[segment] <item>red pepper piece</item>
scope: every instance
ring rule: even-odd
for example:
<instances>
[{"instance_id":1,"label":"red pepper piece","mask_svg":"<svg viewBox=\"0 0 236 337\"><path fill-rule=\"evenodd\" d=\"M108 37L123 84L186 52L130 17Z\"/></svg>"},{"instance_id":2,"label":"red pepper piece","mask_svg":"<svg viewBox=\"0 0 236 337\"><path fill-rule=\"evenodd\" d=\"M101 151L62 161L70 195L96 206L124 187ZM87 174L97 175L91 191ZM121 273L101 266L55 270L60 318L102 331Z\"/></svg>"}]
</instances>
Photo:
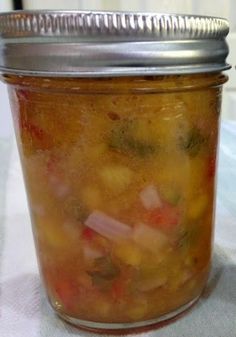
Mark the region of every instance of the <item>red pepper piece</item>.
<instances>
[{"instance_id":1,"label":"red pepper piece","mask_svg":"<svg viewBox=\"0 0 236 337\"><path fill-rule=\"evenodd\" d=\"M212 179L213 178L215 177L216 169L216 160L215 155L214 157L210 157L209 160L208 164L207 177Z\"/></svg>"},{"instance_id":2,"label":"red pepper piece","mask_svg":"<svg viewBox=\"0 0 236 337\"><path fill-rule=\"evenodd\" d=\"M57 155L53 153L51 153L46 163L46 165L47 173L51 175L51 174L55 175L59 178L63 177L62 176L62 170L60 166L60 162L62 159Z\"/></svg>"},{"instance_id":3,"label":"red pepper piece","mask_svg":"<svg viewBox=\"0 0 236 337\"><path fill-rule=\"evenodd\" d=\"M128 268L123 268L123 269L118 277L116 277L112 283L112 288L111 286L110 294L111 298L115 301L119 301L125 298L126 295L129 288L130 281L133 277L133 270Z\"/></svg>"},{"instance_id":4,"label":"red pepper piece","mask_svg":"<svg viewBox=\"0 0 236 337\"><path fill-rule=\"evenodd\" d=\"M25 90L19 89L21 90L17 90L17 95L20 100L29 100L30 96L30 92L31 93L29 90Z\"/></svg>"},{"instance_id":5,"label":"red pepper piece","mask_svg":"<svg viewBox=\"0 0 236 337\"><path fill-rule=\"evenodd\" d=\"M96 232L93 230L87 227L85 228L84 229L82 233L83 238L89 241L90 241L94 239L96 235Z\"/></svg>"},{"instance_id":6,"label":"red pepper piece","mask_svg":"<svg viewBox=\"0 0 236 337\"><path fill-rule=\"evenodd\" d=\"M43 140L45 136L45 132L39 127L38 127L31 123L27 122L24 119L21 124L21 128L25 130L30 133L30 134L36 138L41 141Z\"/></svg>"},{"instance_id":7,"label":"red pepper piece","mask_svg":"<svg viewBox=\"0 0 236 337\"><path fill-rule=\"evenodd\" d=\"M128 288L129 282L132 276L128 270L125 271L123 271L120 276L113 281L111 289L111 296L114 301L119 301L125 297Z\"/></svg>"},{"instance_id":8,"label":"red pepper piece","mask_svg":"<svg viewBox=\"0 0 236 337\"><path fill-rule=\"evenodd\" d=\"M73 310L74 307L77 302L78 304L79 290L73 283L68 280L64 280L60 279L56 284L55 287L55 291L57 295L59 300L62 304L67 310Z\"/></svg>"},{"instance_id":9,"label":"red pepper piece","mask_svg":"<svg viewBox=\"0 0 236 337\"><path fill-rule=\"evenodd\" d=\"M124 296L125 292L125 286L123 282L119 279L115 281L114 281L112 286L111 293L112 298L116 301L119 300Z\"/></svg>"},{"instance_id":10,"label":"red pepper piece","mask_svg":"<svg viewBox=\"0 0 236 337\"><path fill-rule=\"evenodd\" d=\"M153 227L158 228L162 230L170 230L174 228L179 224L180 218L180 214L178 209L168 204L164 204L162 207L149 212L149 222Z\"/></svg>"},{"instance_id":11,"label":"red pepper piece","mask_svg":"<svg viewBox=\"0 0 236 337\"><path fill-rule=\"evenodd\" d=\"M51 148L53 144L52 137L45 131L39 126L34 124L26 115L23 111L20 114L19 121L19 125L20 129L27 138L29 137L31 138L33 143L36 147L44 150L47 149Z\"/></svg>"}]
</instances>

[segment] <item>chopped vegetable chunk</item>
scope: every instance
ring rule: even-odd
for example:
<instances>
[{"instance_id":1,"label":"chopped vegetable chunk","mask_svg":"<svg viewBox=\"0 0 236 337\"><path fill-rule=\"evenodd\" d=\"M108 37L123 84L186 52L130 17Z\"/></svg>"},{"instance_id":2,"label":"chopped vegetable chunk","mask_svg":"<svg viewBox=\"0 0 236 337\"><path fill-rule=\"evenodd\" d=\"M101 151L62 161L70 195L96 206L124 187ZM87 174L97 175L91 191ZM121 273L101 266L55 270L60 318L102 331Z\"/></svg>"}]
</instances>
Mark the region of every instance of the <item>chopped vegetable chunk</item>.
<instances>
[{"instance_id":1,"label":"chopped vegetable chunk","mask_svg":"<svg viewBox=\"0 0 236 337\"><path fill-rule=\"evenodd\" d=\"M140 198L142 202L144 207L149 210L161 207L161 203L162 204L158 193L155 187L155 186L150 185L143 189L140 194Z\"/></svg>"},{"instance_id":2,"label":"chopped vegetable chunk","mask_svg":"<svg viewBox=\"0 0 236 337\"><path fill-rule=\"evenodd\" d=\"M85 225L92 229L96 232L105 237L111 240L114 240L127 239L130 237L131 233L131 228L125 224L118 221L103 213L99 211L95 211L89 215L85 222Z\"/></svg>"},{"instance_id":3,"label":"chopped vegetable chunk","mask_svg":"<svg viewBox=\"0 0 236 337\"><path fill-rule=\"evenodd\" d=\"M206 139L197 128L194 127L187 133L186 138L181 137L180 145L182 149L186 151L186 153L190 156L196 156L206 142Z\"/></svg>"}]
</instances>

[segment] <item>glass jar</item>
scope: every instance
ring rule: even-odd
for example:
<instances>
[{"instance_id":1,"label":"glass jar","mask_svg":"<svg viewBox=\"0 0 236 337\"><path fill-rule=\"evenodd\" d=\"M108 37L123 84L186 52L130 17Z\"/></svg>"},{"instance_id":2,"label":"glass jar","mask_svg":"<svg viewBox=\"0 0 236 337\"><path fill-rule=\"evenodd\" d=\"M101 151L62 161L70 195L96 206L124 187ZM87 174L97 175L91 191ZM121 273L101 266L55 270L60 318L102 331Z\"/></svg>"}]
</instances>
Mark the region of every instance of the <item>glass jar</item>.
<instances>
[{"instance_id":1,"label":"glass jar","mask_svg":"<svg viewBox=\"0 0 236 337\"><path fill-rule=\"evenodd\" d=\"M169 70L161 64L154 67L138 65L134 74L131 65L109 67L102 69L99 63L94 71L89 60L85 67L83 62L69 73L45 69L36 69L48 65L39 58L40 64L34 67L33 61L20 70L4 65L2 78L8 85L17 142L22 164L39 264L43 281L51 304L56 313L64 319L78 326L99 331L120 330L149 326L176 316L197 301L205 286L210 268L213 236L216 161L222 84L227 80L220 72L228 66L218 63L218 69L210 69L210 62L194 65L184 65L169 64ZM103 20L107 13L99 14ZM219 36L214 32L212 40Z\"/></svg>"}]
</instances>

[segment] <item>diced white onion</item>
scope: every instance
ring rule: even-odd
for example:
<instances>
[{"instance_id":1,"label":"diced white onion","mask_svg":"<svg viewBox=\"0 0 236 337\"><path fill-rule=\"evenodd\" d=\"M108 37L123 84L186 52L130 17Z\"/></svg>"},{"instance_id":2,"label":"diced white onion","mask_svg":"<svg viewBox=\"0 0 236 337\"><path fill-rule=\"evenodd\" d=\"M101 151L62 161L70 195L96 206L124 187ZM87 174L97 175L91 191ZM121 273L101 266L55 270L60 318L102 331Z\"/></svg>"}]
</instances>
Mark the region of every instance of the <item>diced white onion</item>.
<instances>
[{"instance_id":1,"label":"diced white onion","mask_svg":"<svg viewBox=\"0 0 236 337\"><path fill-rule=\"evenodd\" d=\"M63 198L69 194L70 193L70 189L69 186L62 182L61 181L60 179L55 176L52 175L49 180L49 182L51 185L54 191L55 195L59 198Z\"/></svg>"},{"instance_id":2,"label":"diced white onion","mask_svg":"<svg viewBox=\"0 0 236 337\"><path fill-rule=\"evenodd\" d=\"M154 185L149 185L142 190L140 194L140 198L143 205L147 210L152 210L158 208L162 206L161 200L157 190Z\"/></svg>"},{"instance_id":3,"label":"diced white onion","mask_svg":"<svg viewBox=\"0 0 236 337\"><path fill-rule=\"evenodd\" d=\"M131 235L132 231L131 227L115 219L100 211L96 210L95 209L88 217L85 222L85 225L101 235L111 240L115 241L124 239L128 239Z\"/></svg>"},{"instance_id":4,"label":"diced white onion","mask_svg":"<svg viewBox=\"0 0 236 337\"><path fill-rule=\"evenodd\" d=\"M91 260L102 257L103 256L105 255L102 252L95 248L90 246L89 244L84 243L82 250L83 250L83 254L85 258L85 259L90 260Z\"/></svg>"},{"instance_id":5,"label":"diced white onion","mask_svg":"<svg viewBox=\"0 0 236 337\"><path fill-rule=\"evenodd\" d=\"M153 290L157 288L163 287L166 283L167 282L166 278L162 277L158 277L154 278L151 278L137 282L136 285L137 289L143 292L145 292Z\"/></svg>"},{"instance_id":6,"label":"diced white onion","mask_svg":"<svg viewBox=\"0 0 236 337\"><path fill-rule=\"evenodd\" d=\"M169 246L169 242L167 236L160 231L144 224L140 224L136 225L133 231L133 240L140 246L154 253L160 253L160 255L167 246Z\"/></svg>"}]
</instances>

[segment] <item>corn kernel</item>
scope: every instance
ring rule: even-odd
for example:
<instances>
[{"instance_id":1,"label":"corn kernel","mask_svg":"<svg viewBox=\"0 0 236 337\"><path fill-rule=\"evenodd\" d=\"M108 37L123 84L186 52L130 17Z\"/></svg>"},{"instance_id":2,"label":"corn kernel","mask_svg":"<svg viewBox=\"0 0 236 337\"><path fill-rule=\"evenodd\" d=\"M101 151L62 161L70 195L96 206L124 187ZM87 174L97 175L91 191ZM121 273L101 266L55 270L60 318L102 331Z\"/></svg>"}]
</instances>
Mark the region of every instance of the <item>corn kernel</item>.
<instances>
[{"instance_id":1,"label":"corn kernel","mask_svg":"<svg viewBox=\"0 0 236 337\"><path fill-rule=\"evenodd\" d=\"M134 302L136 303L131 303L132 307L128 309L128 315L130 318L131 319L135 321L140 319L144 317L147 312L148 308L148 304L146 300L142 299L144 300L138 300Z\"/></svg>"},{"instance_id":2,"label":"corn kernel","mask_svg":"<svg viewBox=\"0 0 236 337\"><path fill-rule=\"evenodd\" d=\"M131 266L136 267L140 265L142 261L142 251L134 244L130 242L124 242L126 243L121 243L115 247L113 251L114 255L118 258L124 263Z\"/></svg>"},{"instance_id":3,"label":"corn kernel","mask_svg":"<svg viewBox=\"0 0 236 337\"><path fill-rule=\"evenodd\" d=\"M202 216L202 215L206 210L209 203L209 198L207 194L202 194L204 195L201 195L197 198L192 201L188 209L188 210L187 214L189 219L195 220Z\"/></svg>"},{"instance_id":4,"label":"corn kernel","mask_svg":"<svg viewBox=\"0 0 236 337\"><path fill-rule=\"evenodd\" d=\"M102 144L99 144L90 148L88 151L88 157L93 160L93 159L97 159L101 157L107 150L107 145L104 143L100 143Z\"/></svg>"},{"instance_id":5,"label":"corn kernel","mask_svg":"<svg viewBox=\"0 0 236 337\"><path fill-rule=\"evenodd\" d=\"M48 245L53 248L66 248L70 246L69 241L65 236L65 231L61 228L61 224L54 219L48 219L44 218L43 220L43 224L38 229L38 233L41 239Z\"/></svg>"},{"instance_id":6,"label":"corn kernel","mask_svg":"<svg viewBox=\"0 0 236 337\"><path fill-rule=\"evenodd\" d=\"M112 306L110 302L104 298L100 297L99 297L97 301L94 301L94 306L95 310L99 316L106 318L109 316L112 309Z\"/></svg>"},{"instance_id":7,"label":"corn kernel","mask_svg":"<svg viewBox=\"0 0 236 337\"><path fill-rule=\"evenodd\" d=\"M87 186L83 189L82 193L83 203L90 209L95 209L100 207L101 203L101 194L99 190L94 186Z\"/></svg>"},{"instance_id":8,"label":"corn kernel","mask_svg":"<svg viewBox=\"0 0 236 337\"><path fill-rule=\"evenodd\" d=\"M101 169L100 176L102 180L106 187L113 191L117 192L121 192L125 190L129 185L131 182L132 175L132 171L128 168L124 166L118 165L110 165L112 166L108 166Z\"/></svg>"}]
</instances>

